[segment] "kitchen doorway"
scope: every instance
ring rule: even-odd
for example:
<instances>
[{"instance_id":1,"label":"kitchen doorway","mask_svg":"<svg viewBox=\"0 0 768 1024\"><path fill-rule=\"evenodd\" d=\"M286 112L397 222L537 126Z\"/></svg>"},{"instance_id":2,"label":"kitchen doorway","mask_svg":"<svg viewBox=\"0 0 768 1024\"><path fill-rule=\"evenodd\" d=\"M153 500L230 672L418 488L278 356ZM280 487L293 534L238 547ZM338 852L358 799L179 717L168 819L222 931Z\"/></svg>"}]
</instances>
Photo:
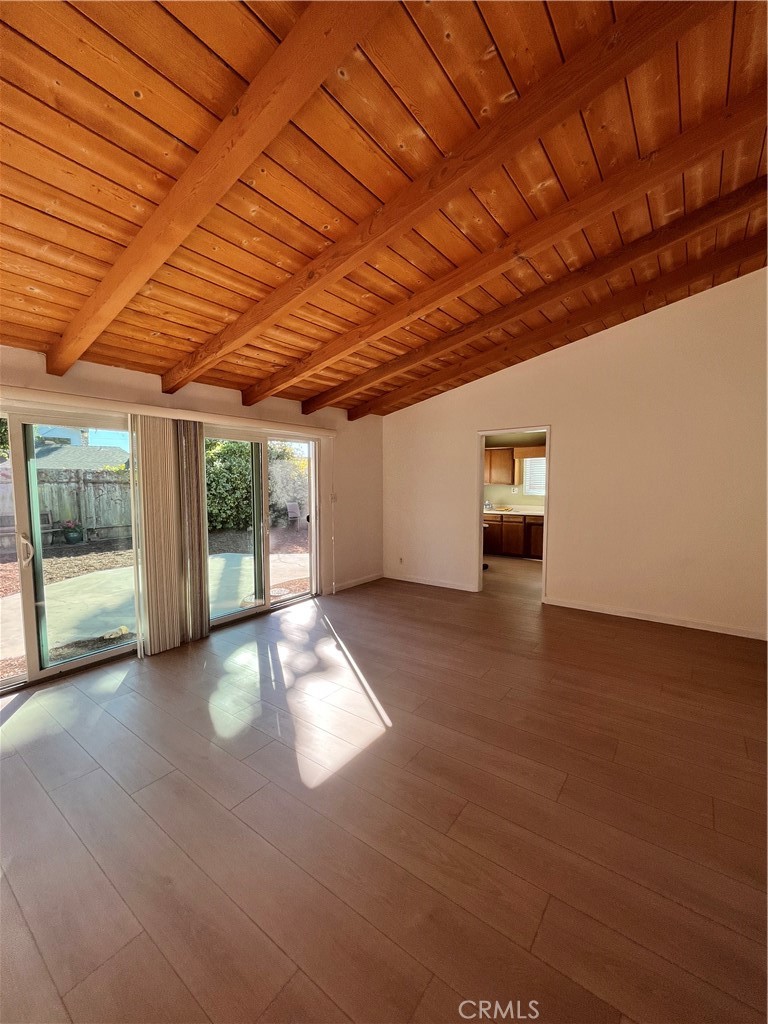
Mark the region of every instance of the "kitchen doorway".
<instances>
[{"instance_id":1,"label":"kitchen doorway","mask_svg":"<svg viewBox=\"0 0 768 1024\"><path fill-rule=\"evenodd\" d=\"M544 601L546 592L547 540L549 509L549 472L551 448L550 429L548 425L489 430L478 432L478 532L476 540L478 552L478 589L482 590L486 579L502 575L512 585L518 575L528 591L535 585L540 565L540 601Z\"/></svg>"}]
</instances>

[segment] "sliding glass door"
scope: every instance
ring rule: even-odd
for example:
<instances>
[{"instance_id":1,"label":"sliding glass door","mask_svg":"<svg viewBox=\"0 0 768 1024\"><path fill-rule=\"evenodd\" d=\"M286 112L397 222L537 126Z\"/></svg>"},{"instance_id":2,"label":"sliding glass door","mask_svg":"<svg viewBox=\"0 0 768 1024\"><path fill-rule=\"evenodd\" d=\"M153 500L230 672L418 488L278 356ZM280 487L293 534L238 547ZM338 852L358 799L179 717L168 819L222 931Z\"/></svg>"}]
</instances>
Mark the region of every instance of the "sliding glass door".
<instances>
[{"instance_id":1,"label":"sliding glass door","mask_svg":"<svg viewBox=\"0 0 768 1024\"><path fill-rule=\"evenodd\" d=\"M80 417L52 422L22 415L10 415L0 431L0 504L3 513L0 546L3 585L0 603L2 681L32 680L135 646L137 637L130 462L130 438L125 417Z\"/></svg>"},{"instance_id":2,"label":"sliding glass door","mask_svg":"<svg viewBox=\"0 0 768 1024\"><path fill-rule=\"evenodd\" d=\"M311 466L313 450L313 442L276 439L269 439L267 443L268 459L269 553L269 591L272 604L313 593L312 550L312 514L313 495Z\"/></svg>"},{"instance_id":3,"label":"sliding glass door","mask_svg":"<svg viewBox=\"0 0 768 1024\"><path fill-rule=\"evenodd\" d=\"M314 593L316 575L314 567L314 442L271 438L252 440L232 438L208 428L205 446L210 617L220 621Z\"/></svg>"},{"instance_id":4,"label":"sliding glass door","mask_svg":"<svg viewBox=\"0 0 768 1024\"><path fill-rule=\"evenodd\" d=\"M19 548L26 559L32 546L17 542L18 536L16 517L13 470L10 458L9 425L7 417L0 417L0 689L24 680L27 674L24 626L22 610L21 578Z\"/></svg>"},{"instance_id":5,"label":"sliding glass door","mask_svg":"<svg viewBox=\"0 0 768 1024\"><path fill-rule=\"evenodd\" d=\"M265 588L263 560L262 444L219 437L205 437L205 449L210 616L212 621L265 606Z\"/></svg>"}]
</instances>

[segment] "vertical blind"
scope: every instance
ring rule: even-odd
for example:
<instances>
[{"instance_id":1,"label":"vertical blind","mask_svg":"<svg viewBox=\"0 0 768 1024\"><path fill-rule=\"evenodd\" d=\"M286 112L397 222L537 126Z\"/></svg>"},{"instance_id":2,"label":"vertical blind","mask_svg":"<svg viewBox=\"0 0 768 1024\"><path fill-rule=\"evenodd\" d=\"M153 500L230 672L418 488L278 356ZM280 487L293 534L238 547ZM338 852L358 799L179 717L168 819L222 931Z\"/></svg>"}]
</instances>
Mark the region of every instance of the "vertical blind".
<instances>
[{"instance_id":1,"label":"vertical blind","mask_svg":"<svg viewBox=\"0 0 768 1024\"><path fill-rule=\"evenodd\" d=\"M144 653L152 655L179 646L182 640L183 606L184 602L180 526L180 499L178 481L178 463L175 424L173 420L136 414L132 418L137 464L140 557L139 564L140 590L140 607Z\"/></svg>"},{"instance_id":2,"label":"vertical blind","mask_svg":"<svg viewBox=\"0 0 768 1024\"><path fill-rule=\"evenodd\" d=\"M203 434L202 423L141 415L132 418L136 471L137 493L134 500L138 512L139 564L139 601L144 653L153 655L209 634L208 569Z\"/></svg>"}]
</instances>

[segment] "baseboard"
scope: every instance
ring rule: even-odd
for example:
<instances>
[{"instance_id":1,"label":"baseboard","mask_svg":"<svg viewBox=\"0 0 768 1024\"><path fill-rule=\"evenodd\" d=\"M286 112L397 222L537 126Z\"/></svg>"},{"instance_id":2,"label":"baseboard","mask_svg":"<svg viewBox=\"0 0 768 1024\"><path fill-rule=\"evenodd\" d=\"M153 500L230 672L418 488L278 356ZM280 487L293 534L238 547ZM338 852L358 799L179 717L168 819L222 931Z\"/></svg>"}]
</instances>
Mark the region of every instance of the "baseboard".
<instances>
[{"instance_id":1,"label":"baseboard","mask_svg":"<svg viewBox=\"0 0 768 1024\"><path fill-rule=\"evenodd\" d=\"M428 586L444 588L468 592L477 592L478 588L470 588L465 585L457 583L456 581L438 580L427 578L403 575L395 576L385 574L383 578L390 579L395 581L415 583Z\"/></svg>"},{"instance_id":2,"label":"baseboard","mask_svg":"<svg viewBox=\"0 0 768 1024\"><path fill-rule=\"evenodd\" d=\"M340 583L337 582L331 592L337 592L359 586L383 578L383 573L380 572Z\"/></svg>"},{"instance_id":3,"label":"baseboard","mask_svg":"<svg viewBox=\"0 0 768 1024\"><path fill-rule=\"evenodd\" d=\"M587 603L555 599L546 596L542 598L542 603L550 605L653 622L737 636L759 640L766 640L765 632L747 630L725 624L690 620L638 611Z\"/></svg>"}]
</instances>

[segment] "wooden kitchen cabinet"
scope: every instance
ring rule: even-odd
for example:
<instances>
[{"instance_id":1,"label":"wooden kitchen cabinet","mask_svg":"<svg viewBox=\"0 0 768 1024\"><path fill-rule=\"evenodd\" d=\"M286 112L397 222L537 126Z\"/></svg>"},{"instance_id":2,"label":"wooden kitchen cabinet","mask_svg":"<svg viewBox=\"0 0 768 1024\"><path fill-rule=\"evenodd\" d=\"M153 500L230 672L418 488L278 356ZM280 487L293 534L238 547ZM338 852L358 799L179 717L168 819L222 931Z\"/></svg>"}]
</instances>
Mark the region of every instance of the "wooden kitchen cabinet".
<instances>
[{"instance_id":1,"label":"wooden kitchen cabinet","mask_svg":"<svg viewBox=\"0 0 768 1024\"><path fill-rule=\"evenodd\" d=\"M511 556L522 556L525 551L525 526L524 517L520 516L505 516L502 525L502 535L501 554Z\"/></svg>"},{"instance_id":2,"label":"wooden kitchen cabinet","mask_svg":"<svg viewBox=\"0 0 768 1024\"><path fill-rule=\"evenodd\" d=\"M496 516L490 516L486 515L483 520L484 524L483 529L483 553L487 555L498 555L502 553L502 518L500 515Z\"/></svg>"},{"instance_id":3,"label":"wooden kitchen cabinet","mask_svg":"<svg viewBox=\"0 0 768 1024\"><path fill-rule=\"evenodd\" d=\"M538 458L546 458L546 446L528 446L515 449L515 459Z\"/></svg>"},{"instance_id":4,"label":"wooden kitchen cabinet","mask_svg":"<svg viewBox=\"0 0 768 1024\"><path fill-rule=\"evenodd\" d=\"M543 535L544 531L543 518L538 518L526 517L526 542L525 549L527 557L541 559L543 558Z\"/></svg>"},{"instance_id":5,"label":"wooden kitchen cabinet","mask_svg":"<svg viewBox=\"0 0 768 1024\"><path fill-rule=\"evenodd\" d=\"M484 483L489 484L499 484L514 485L518 483L516 476L515 449L511 448L493 448L485 449L484 460Z\"/></svg>"}]
</instances>

